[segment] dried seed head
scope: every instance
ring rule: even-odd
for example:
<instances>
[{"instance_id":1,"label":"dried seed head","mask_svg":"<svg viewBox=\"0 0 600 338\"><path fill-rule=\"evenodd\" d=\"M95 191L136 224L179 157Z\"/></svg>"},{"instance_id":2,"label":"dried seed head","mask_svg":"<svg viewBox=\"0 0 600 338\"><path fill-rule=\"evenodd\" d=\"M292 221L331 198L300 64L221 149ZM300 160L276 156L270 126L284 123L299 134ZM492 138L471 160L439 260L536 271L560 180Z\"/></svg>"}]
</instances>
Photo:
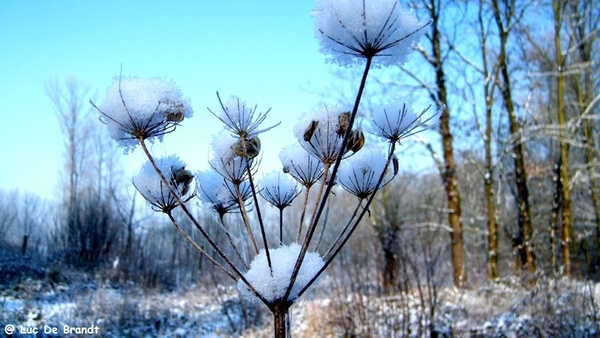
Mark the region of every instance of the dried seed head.
<instances>
[{"instance_id":1,"label":"dried seed head","mask_svg":"<svg viewBox=\"0 0 600 338\"><path fill-rule=\"evenodd\" d=\"M392 157L393 170L394 176L398 174L399 170L399 162L398 158L394 155L393 159Z\"/></svg>"},{"instance_id":2,"label":"dried seed head","mask_svg":"<svg viewBox=\"0 0 600 338\"><path fill-rule=\"evenodd\" d=\"M317 121L313 120L305 131L303 135L303 137L304 141L309 142L314 134L319 124L319 121Z\"/></svg>"},{"instance_id":3,"label":"dried seed head","mask_svg":"<svg viewBox=\"0 0 600 338\"><path fill-rule=\"evenodd\" d=\"M176 112L167 112L166 119L166 121L177 123L183 121L184 117L184 113L180 111Z\"/></svg>"},{"instance_id":4,"label":"dried seed head","mask_svg":"<svg viewBox=\"0 0 600 338\"><path fill-rule=\"evenodd\" d=\"M261 147L261 143L259 137L253 137L249 139L241 138L231 147L236 156L245 157L243 158L251 159L255 157L259 154Z\"/></svg>"},{"instance_id":5,"label":"dried seed head","mask_svg":"<svg viewBox=\"0 0 600 338\"><path fill-rule=\"evenodd\" d=\"M352 131L351 130L350 136L349 136L346 148L351 151L356 152L360 150L364 145L365 141L365 138L363 133L361 129L357 129Z\"/></svg>"},{"instance_id":6,"label":"dried seed head","mask_svg":"<svg viewBox=\"0 0 600 338\"><path fill-rule=\"evenodd\" d=\"M170 105L165 109L166 121L171 122L178 123L182 121L183 121L186 107L182 104L174 104L168 101L167 100L167 104Z\"/></svg>"},{"instance_id":7,"label":"dried seed head","mask_svg":"<svg viewBox=\"0 0 600 338\"><path fill-rule=\"evenodd\" d=\"M343 137L344 136L349 125L350 116L350 112L342 112L338 117L338 125L336 130L336 134L341 137Z\"/></svg>"},{"instance_id":8,"label":"dried seed head","mask_svg":"<svg viewBox=\"0 0 600 338\"><path fill-rule=\"evenodd\" d=\"M174 170L173 166L171 169L172 175L172 181L177 188L182 184L183 186L181 189L181 196L186 195L189 191L190 185L194 177L192 173L184 167Z\"/></svg>"}]
</instances>

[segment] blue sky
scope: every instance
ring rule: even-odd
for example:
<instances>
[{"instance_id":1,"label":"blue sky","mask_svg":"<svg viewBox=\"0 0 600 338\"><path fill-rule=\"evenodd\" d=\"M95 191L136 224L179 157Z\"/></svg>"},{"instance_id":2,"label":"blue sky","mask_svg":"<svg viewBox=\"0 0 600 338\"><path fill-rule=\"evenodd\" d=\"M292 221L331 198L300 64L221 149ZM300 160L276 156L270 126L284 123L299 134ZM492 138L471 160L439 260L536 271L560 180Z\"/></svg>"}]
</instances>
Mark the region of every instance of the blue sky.
<instances>
[{"instance_id":1,"label":"blue sky","mask_svg":"<svg viewBox=\"0 0 600 338\"><path fill-rule=\"evenodd\" d=\"M105 90L119 73L121 65L125 76L160 76L174 80L191 100L195 115L173 134L165 136L165 142L154 147L155 154L162 155L184 149L184 154L179 154L191 168L197 168L208 160L208 142L219 126L205 107L217 108L216 90L225 98L235 94L264 110L271 108L268 123L282 121L282 125L262 138L265 157L277 160L279 147L293 142L291 135L294 123L301 113L315 109L324 97L319 91L327 90L336 79L332 72L334 66L325 64L325 57L318 52L318 43L314 36L311 13L313 1L251 1L18 1L0 1L0 104L3 123L0 124L0 140L3 162L0 168L0 189L28 191L50 198L58 193L57 178L63 162L63 143L57 120L43 85L52 78L62 79L73 76L92 86L96 93L90 99L101 103ZM131 174L141 166L143 159L139 150L126 160ZM186 137L194 139L194 144L184 143Z\"/></svg>"},{"instance_id":2,"label":"blue sky","mask_svg":"<svg viewBox=\"0 0 600 338\"><path fill-rule=\"evenodd\" d=\"M177 133L197 127L196 133L212 133L215 129L208 126L215 120L205 107L217 107L216 90L226 97L237 95L264 109L272 108L271 122L294 119L300 111L313 108L320 98L305 90L310 83L322 82L327 70L313 33L313 23L310 15L312 1L90 1L9 1L0 1L0 68L0 101L4 123L0 124L3 164L0 170L0 187L9 190L14 189L27 190L49 197L56 192L56 176L62 164L62 141L57 121L44 88L44 83L54 77L63 78L74 76L91 85L97 91L92 99L101 102L103 94L123 65L123 75L142 76L163 76L176 82L191 100L196 113ZM200 158L207 159L206 149L200 149ZM169 152L169 134L163 144ZM291 124L286 123L278 129L291 128Z\"/></svg>"}]
</instances>

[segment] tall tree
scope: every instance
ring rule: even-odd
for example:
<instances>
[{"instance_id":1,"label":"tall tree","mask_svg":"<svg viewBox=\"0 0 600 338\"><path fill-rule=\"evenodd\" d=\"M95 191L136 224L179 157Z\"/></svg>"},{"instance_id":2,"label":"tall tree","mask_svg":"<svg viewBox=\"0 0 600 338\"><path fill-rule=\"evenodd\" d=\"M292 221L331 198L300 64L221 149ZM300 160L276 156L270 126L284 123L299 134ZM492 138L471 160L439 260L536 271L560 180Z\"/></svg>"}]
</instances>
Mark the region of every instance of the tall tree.
<instances>
[{"instance_id":1,"label":"tall tree","mask_svg":"<svg viewBox=\"0 0 600 338\"><path fill-rule=\"evenodd\" d=\"M569 71L572 75L568 77L569 87L574 90L576 115L579 119L585 155L585 167L587 172L590 195L596 229L595 243L597 250L600 246L600 199L598 195L599 188L597 178L596 165L598 158L597 154L598 150L595 138L596 133L593 119L587 118L594 113L594 101L599 98L593 93L598 93L598 77L600 73L595 66L598 62L597 54L598 50L598 41L600 41L600 2L596 0L567 0L565 6L565 21L570 41L570 52L567 56L569 64Z\"/></svg>"},{"instance_id":2,"label":"tall tree","mask_svg":"<svg viewBox=\"0 0 600 338\"><path fill-rule=\"evenodd\" d=\"M67 206L67 219L70 224L74 222L75 212L75 207L77 203L77 196L79 188L80 177L83 173L90 142L87 136L91 129L86 116L89 110L87 101L91 90L90 86L84 84L74 78L69 78L62 82L59 79L55 78L46 82L46 92L51 101L52 107L58 120L61 131L64 135L65 159L66 190L64 193L64 199Z\"/></svg>"},{"instance_id":3,"label":"tall tree","mask_svg":"<svg viewBox=\"0 0 600 338\"><path fill-rule=\"evenodd\" d=\"M118 232L123 230L121 224L127 221L128 210L120 200L118 186L120 175L115 148L110 145L94 126L98 122L94 115L90 114L91 109L88 103L91 87L74 78L68 78L64 82L54 79L46 83L46 92L50 99L64 138L65 155L63 203L62 227L59 237L62 241L57 248L58 254L63 254L68 264L91 269L106 261L118 245Z\"/></svg>"},{"instance_id":4,"label":"tall tree","mask_svg":"<svg viewBox=\"0 0 600 338\"><path fill-rule=\"evenodd\" d=\"M467 282L467 272L465 268L464 255L463 228L461 217L461 197L458 184L454 154L453 135L451 129L451 117L446 79L447 53L451 48L444 48L443 43L452 44L443 33L443 19L442 14L446 8L441 8L446 2L439 0L421 0L421 4L413 3L414 7L422 8L426 17L432 19L425 37L427 43L425 47L418 47L417 51L421 54L427 64L431 66L434 85L429 85L425 77L430 75L421 75L406 67L400 67L403 71L417 82L421 88L425 89L429 97L441 111L439 126L441 138L442 155L440 159L428 143L427 148L431 153L439 169L445 192L449 224L451 231L449 232L451 245L450 247L454 286L463 287Z\"/></svg>"},{"instance_id":5,"label":"tall tree","mask_svg":"<svg viewBox=\"0 0 600 338\"><path fill-rule=\"evenodd\" d=\"M560 184L556 186L561 188L558 193L562 202L561 223L562 230L561 235L562 255L565 275L571 276L571 230L572 226L570 185L569 172L568 147L566 131L565 92L565 80L564 76L565 64L562 47L561 35L563 18L562 17L565 6L565 2L560 0L553 0L552 5L554 17L554 35L556 66L556 117L559 130L559 151L560 155L559 178Z\"/></svg>"},{"instance_id":6,"label":"tall tree","mask_svg":"<svg viewBox=\"0 0 600 338\"><path fill-rule=\"evenodd\" d=\"M498 77L499 70L498 63L498 59L494 57L493 52L492 42L490 38L491 32L488 5L482 0L478 2L476 21L473 28L477 33L479 48L481 59L480 63L471 65L479 73L485 111L484 120L484 127L482 133L484 148L484 165L483 176L485 203L487 216L487 242L488 246L487 255L487 274L489 279L494 279L498 277L498 231L496 211L494 172L493 136L494 132L493 124L494 116L496 82ZM473 3L466 2L467 8ZM472 64L467 61L467 65Z\"/></svg>"},{"instance_id":7,"label":"tall tree","mask_svg":"<svg viewBox=\"0 0 600 338\"><path fill-rule=\"evenodd\" d=\"M518 253L521 258L523 268L533 273L536 269L533 240L532 236L533 232L529 198L529 190L527 184L527 173L525 167L525 151L521 131L513 98L507 53L507 47L509 43L509 35L517 17L515 0L502 1L492 0L491 5L499 39L498 64L500 75L496 83L501 93L503 100L503 104L507 114L512 141L512 153L515 183L517 192L518 216Z\"/></svg>"},{"instance_id":8,"label":"tall tree","mask_svg":"<svg viewBox=\"0 0 600 338\"><path fill-rule=\"evenodd\" d=\"M445 70L444 66L445 58L442 52L442 39L441 24L442 0L429 0L425 3L432 21L427 35L431 48L430 52L421 51L434 69L436 88L429 93L438 106L443 108L440 118L439 128L442 139L442 146L444 169L441 174L445 189L448 212L448 219L451 230L450 235L454 285L461 287L467 283L467 273L465 267L464 257L463 228L461 218L461 200L456 173L456 166L454 158L453 137L450 120L451 119Z\"/></svg>"}]
</instances>

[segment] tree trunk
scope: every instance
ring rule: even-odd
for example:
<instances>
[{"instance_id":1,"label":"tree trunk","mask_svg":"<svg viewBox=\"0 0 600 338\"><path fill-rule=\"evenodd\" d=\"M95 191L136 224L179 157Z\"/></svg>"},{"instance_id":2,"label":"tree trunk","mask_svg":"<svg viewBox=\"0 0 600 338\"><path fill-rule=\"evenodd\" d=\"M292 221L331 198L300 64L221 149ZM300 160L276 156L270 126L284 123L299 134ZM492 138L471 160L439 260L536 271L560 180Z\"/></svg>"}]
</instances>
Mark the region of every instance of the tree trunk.
<instances>
[{"instance_id":1,"label":"tree trunk","mask_svg":"<svg viewBox=\"0 0 600 338\"><path fill-rule=\"evenodd\" d=\"M28 240L29 236L28 235L24 235L22 240L21 253L24 256L26 253L27 248L28 244Z\"/></svg>"},{"instance_id":2,"label":"tree trunk","mask_svg":"<svg viewBox=\"0 0 600 338\"><path fill-rule=\"evenodd\" d=\"M508 31L503 22L502 17L512 19L513 13L501 13L497 0L492 0L492 4L495 20L498 27L500 42L500 49L498 57L498 64L502 81L498 85L502 95L504 106L508 114L510 132L513 139L512 144L512 151L515 174L515 182L517 189L518 210L519 214L518 223L519 233L522 237L521 239L524 252L524 257L525 261L522 268L527 270L533 274L536 270L534 251L534 246L532 240L532 226L529 199L529 191L527 185L527 174L525 168L525 152L523 143L512 97L510 79L508 68L506 53L506 46L508 42ZM509 6L511 9L515 6Z\"/></svg>"},{"instance_id":3,"label":"tree trunk","mask_svg":"<svg viewBox=\"0 0 600 338\"><path fill-rule=\"evenodd\" d=\"M574 51L574 57L577 63L573 67L582 69L581 74L577 79L574 88L576 92L578 112L582 122L582 131L585 148L585 159L586 167L589 177L589 192L593 206L596 229L596 235L595 240L596 252L600 252L600 199L598 195L598 183L594 169L595 168L597 144L594 138L594 119L584 118L586 111L590 106L593 98L594 86L592 74L598 75L592 58L593 46L598 40L598 35L593 33L597 25L599 12L593 10L598 8L599 4L597 0L572 0L567 2L568 9L566 17L573 41L572 45L576 47ZM598 262L598 254L592 260L592 269L596 269Z\"/></svg>"},{"instance_id":4,"label":"tree trunk","mask_svg":"<svg viewBox=\"0 0 600 338\"><path fill-rule=\"evenodd\" d=\"M447 102L447 90L445 82L445 74L442 65L444 63L441 48L441 40L439 26L439 9L435 0L430 1L430 12L432 19L431 30L431 40L433 51L433 56L437 89L437 102L439 106L445 105L440 118L440 131L442 138L442 143L444 163L444 172L441 173L445 189L447 202L449 223L451 230L450 235L454 285L461 288L467 284L467 275L464 262L464 249L461 218L461 200L456 175L453 151L453 137L450 128L450 113Z\"/></svg>"},{"instance_id":5,"label":"tree trunk","mask_svg":"<svg viewBox=\"0 0 600 338\"><path fill-rule=\"evenodd\" d=\"M493 163L492 142L493 125L492 120L493 119L494 91L495 87L493 81L484 81L483 86L483 92L485 100L485 128L484 145L485 157L484 188L487 216L488 243L487 260L487 271L488 279L494 279L498 277L498 234L496 218L496 211L494 197ZM484 15L484 7L483 0L479 0L479 23L481 38L481 48L483 71L483 75L485 79L494 78L498 77L497 67L493 67L493 71L490 71L487 49L487 36Z\"/></svg>"},{"instance_id":6,"label":"tree trunk","mask_svg":"<svg viewBox=\"0 0 600 338\"><path fill-rule=\"evenodd\" d=\"M566 125L564 95L565 80L564 77L564 63L562 51L560 32L562 24L562 15L563 7L560 1L554 0L553 5L555 36L554 36L557 71L557 121L560 133L559 138L559 145L561 162L559 180L560 178L562 188L560 192L562 199L561 226L562 224L561 241L563 258L564 274L571 277L571 229L572 225L570 187L568 152L568 145L566 142Z\"/></svg>"}]
</instances>

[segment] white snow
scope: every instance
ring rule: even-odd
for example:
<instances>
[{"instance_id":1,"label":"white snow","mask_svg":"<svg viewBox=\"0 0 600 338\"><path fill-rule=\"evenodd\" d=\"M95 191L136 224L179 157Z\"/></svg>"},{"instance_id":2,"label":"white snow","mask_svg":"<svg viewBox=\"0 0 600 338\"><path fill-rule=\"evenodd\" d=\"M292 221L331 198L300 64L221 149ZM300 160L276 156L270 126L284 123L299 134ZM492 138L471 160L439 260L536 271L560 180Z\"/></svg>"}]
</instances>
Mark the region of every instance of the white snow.
<instances>
[{"instance_id":1,"label":"white snow","mask_svg":"<svg viewBox=\"0 0 600 338\"><path fill-rule=\"evenodd\" d=\"M340 167L338 174L337 179L344 189L356 196L363 198L372 193L382 173L386 172L385 176L379 189L393 179L393 171L386 168L387 155L380 150L369 147L361 150L351 157L343 161Z\"/></svg>"},{"instance_id":2,"label":"white snow","mask_svg":"<svg viewBox=\"0 0 600 338\"><path fill-rule=\"evenodd\" d=\"M133 184L140 193L150 204L159 209L165 207L178 205L175 199L171 194L167 186L162 181L152 165L148 160L142 167L137 175L133 177ZM175 190L179 192L181 197L186 194L181 194L184 188L182 184L176 185L173 179L173 174L179 170L185 168L185 164L175 155L154 159L161 172Z\"/></svg>"},{"instance_id":3,"label":"white snow","mask_svg":"<svg viewBox=\"0 0 600 338\"><path fill-rule=\"evenodd\" d=\"M121 77L115 79L113 83L107 90L105 99L99 109L101 111L100 118L107 124L110 136L125 148L125 152L131 150L137 145L138 141L135 134L144 131L150 139L153 135L161 142L164 133L185 118L192 118L193 112L189 100L183 97L179 88L173 83L157 77L149 78Z\"/></svg>"},{"instance_id":4,"label":"white snow","mask_svg":"<svg viewBox=\"0 0 600 338\"><path fill-rule=\"evenodd\" d=\"M401 64L405 62L413 44L417 43L423 33L423 24L418 21L413 13L401 9L397 0L317 0L313 14L315 21L315 34L321 45L320 51L328 56L327 60L343 66L350 66L362 62L361 60L369 55L375 55L372 66L375 68L397 64Z\"/></svg>"},{"instance_id":5,"label":"white snow","mask_svg":"<svg viewBox=\"0 0 600 338\"><path fill-rule=\"evenodd\" d=\"M301 184L310 186L310 185L314 184L323 176L324 170L323 164L317 160L317 158L311 155L303 148L298 144L293 144L282 149L280 153L280 159L283 165L284 171L288 173Z\"/></svg>"},{"instance_id":6,"label":"white snow","mask_svg":"<svg viewBox=\"0 0 600 338\"><path fill-rule=\"evenodd\" d=\"M290 205L294 198L298 196L299 192L296 182L290 177L279 171L273 171L265 175L259 180L260 193L269 203L279 208Z\"/></svg>"},{"instance_id":7,"label":"white snow","mask_svg":"<svg viewBox=\"0 0 600 338\"><path fill-rule=\"evenodd\" d=\"M266 254L264 249L253 259L250 269L243 275L247 280L261 296L270 302L283 298L290 283L290 279L301 249L300 245L293 243L291 245L269 250L273 269L269 267ZM324 265L324 263L318 253L310 252L306 254L297 277L295 283L289 296L289 300L293 300L297 298L299 293ZM243 281L238 281L238 290L249 300L259 302L258 298L253 294Z\"/></svg>"}]
</instances>

